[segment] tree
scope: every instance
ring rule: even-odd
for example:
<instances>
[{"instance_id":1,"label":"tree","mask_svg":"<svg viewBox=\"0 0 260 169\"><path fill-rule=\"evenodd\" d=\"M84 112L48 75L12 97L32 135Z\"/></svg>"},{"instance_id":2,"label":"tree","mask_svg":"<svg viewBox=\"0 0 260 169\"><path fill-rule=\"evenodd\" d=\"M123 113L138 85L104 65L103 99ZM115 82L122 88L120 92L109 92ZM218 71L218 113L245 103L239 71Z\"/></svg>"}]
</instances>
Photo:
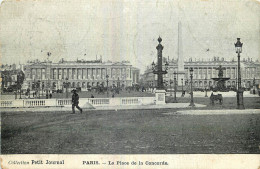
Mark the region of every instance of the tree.
<instances>
[{"instance_id":1,"label":"tree","mask_svg":"<svg viewBox=\"0 0 260 169\"><path fill-rule=\"evenodd\" d=\"M17 72L17 85L20 90L21 90L23 82L24 82L25 76L24 74L21 70Z\"/></svg>"},{"instance_id":2,"label":"tree","mask_svg":"<svg viewBox=\"0 0 260 169\"><path fill-rule=\"evenodd\" d=\"M21 100L21 96L22 90L21 90L23 82L25 77L24 73L20 70L17 74L17 87L20 91L20 98Z\"/></svg>"}]
</instances>

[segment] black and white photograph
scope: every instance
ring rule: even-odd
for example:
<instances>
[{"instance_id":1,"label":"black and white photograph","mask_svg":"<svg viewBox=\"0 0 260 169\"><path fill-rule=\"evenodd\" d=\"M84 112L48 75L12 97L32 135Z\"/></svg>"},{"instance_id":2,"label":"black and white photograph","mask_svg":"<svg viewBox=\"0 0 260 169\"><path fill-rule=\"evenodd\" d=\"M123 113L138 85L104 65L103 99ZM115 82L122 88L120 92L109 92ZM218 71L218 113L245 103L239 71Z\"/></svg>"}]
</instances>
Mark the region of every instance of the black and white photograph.
<instances>
[{"instance_id":1,"label":"black and white photograph","mask_svg":"<svg viewBox=\"0 0 260 169\"><path fill-rule=\"evenodd\" d=\"M254 167L259 167L260 142L260 1L253 0L108 0L4 0L0 2L0 72L1 154L1 158L10 155L82 155L127 155L131 156L152 155L194 155L234 155L238 154L251 155L258 158ZM91 167L139 168L143 167L154 168L171 168L174 162L154 158L149 161L116 161L100 160L92 161L80 161L80 167ZM36 157L21 161L11 160L4 163L8 168L23 167L66 167L67 160L38 159Z\"/></svg>"}]
</instances>

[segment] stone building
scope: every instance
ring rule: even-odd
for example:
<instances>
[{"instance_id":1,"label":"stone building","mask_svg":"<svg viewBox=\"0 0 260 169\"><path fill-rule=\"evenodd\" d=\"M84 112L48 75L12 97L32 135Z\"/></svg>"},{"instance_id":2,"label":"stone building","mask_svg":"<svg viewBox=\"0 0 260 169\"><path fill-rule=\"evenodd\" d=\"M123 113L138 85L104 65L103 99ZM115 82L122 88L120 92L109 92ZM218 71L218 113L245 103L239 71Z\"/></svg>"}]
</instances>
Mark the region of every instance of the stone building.
<instances>
[{"instance_id":1,"label":"stone building","mask_svg":"<svg viewBox=\"0 0 260 169\"><path fill-rule=\"evenodd\" d=\"M223 77L231 78L226 81L226 87L237 87L237 61L233 60L229 61L224 59L225 58L214 57L214 59L206 61L207 60L194 60L190 58L189 60L184 62L184 66L185 76L183 82L183 86L187 86L190 79L190 73L189 68L193 68L194 72L193 73L193 84L195 88L215 87L213 86L217 84L210 78L218 77L218 70L215 69L221 65L225 69L223 72ZM248 88L252 87L254 78L256 84L260 84L260 61L254 61L248 58L241 61L241 77L242 87ZM145 72L142 76L142 82L147 86L151 87L155 87L157 82L156 75L154 75L150 66L145 70ZM178 72L178 60L170 60L168 68L168 74L164 75L164 81L168 84L167 87L169 87L169 81L174 79L174 72ZM178 81L178 87L181 82L179 78L177 73L176 78Z\"/></svg>"},{"instance_id":2,"label":"stone building","mask_svg":"<svg viewBox=\"0 0 260 169\"><path fill-rule=\"evenodd\" d=\"M108 61L103 63L102 60L96 60L88 61L84 60L68 61L61 59L58 63L54 63L50 61L41 62L38 60L29 62L24 66L25 72L25 87L32 89L34 83L40 82L40 88L48 89L53 90L64 89L64 83L68 83L69 88L75 88L80 87L83 91L90 87L102 85L106 87L107 85L107 80L106 76L108 75L108 86L118 86L118 83L122 87L132 86L133 83L137 83L139 80L139 69L135 68L131 65L129 61L115 62Z\"/></svg>"}]
</instances>

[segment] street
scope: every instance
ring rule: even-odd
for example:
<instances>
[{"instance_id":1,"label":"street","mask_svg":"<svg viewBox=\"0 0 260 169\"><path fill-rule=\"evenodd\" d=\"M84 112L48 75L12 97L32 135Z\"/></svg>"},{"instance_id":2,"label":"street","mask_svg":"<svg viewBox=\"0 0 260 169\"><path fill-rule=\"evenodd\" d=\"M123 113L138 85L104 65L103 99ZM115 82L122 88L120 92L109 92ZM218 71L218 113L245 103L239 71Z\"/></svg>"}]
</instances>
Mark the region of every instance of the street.
<instances>
[{"instance_id":1,"label":"street","mask_svg":"<svg viewBox=\"0 0 260 169\"><path fill-rule=\"evenodd\" d=\"M213 113L220 110L208 110L213 115L205 115L185 114L179 113L185 109L163 109L161 110L134 110L86 111L81 114L78 111L74 116L70 111L62 112L12 112L1 112L2 131L1 148L2 154L54 154L130 154L155 154L198 153L202 154L212 153L216 154L221 153L260 153L260 113L250 113L251 110L246 110L241 114L217 114Z\"/></svg>"}]
</instances>

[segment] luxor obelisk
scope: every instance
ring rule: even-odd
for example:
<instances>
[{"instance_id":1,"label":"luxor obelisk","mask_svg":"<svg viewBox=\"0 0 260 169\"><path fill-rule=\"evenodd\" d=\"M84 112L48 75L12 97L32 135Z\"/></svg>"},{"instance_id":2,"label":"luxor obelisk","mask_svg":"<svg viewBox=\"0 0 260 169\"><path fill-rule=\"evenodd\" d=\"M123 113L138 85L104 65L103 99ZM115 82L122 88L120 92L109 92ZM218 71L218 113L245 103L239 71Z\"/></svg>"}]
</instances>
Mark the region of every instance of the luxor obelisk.
<instances>
[{"instance_id":1,"label":"luxor obelisk","mask_svg":"<svg viewBox=\"0 0 260 169\"><path fill-rule=\"evenodd\" d=\"M178 25L178 63L177 61L178 66L177 79L178 83L177 81L178 86L182 86L182 80L181 80L182 78L184 83L185 82L185 78L184 63L183 55L182 40L182 29L181 22L179 22Z\"/></svg>"}]
</instances>

